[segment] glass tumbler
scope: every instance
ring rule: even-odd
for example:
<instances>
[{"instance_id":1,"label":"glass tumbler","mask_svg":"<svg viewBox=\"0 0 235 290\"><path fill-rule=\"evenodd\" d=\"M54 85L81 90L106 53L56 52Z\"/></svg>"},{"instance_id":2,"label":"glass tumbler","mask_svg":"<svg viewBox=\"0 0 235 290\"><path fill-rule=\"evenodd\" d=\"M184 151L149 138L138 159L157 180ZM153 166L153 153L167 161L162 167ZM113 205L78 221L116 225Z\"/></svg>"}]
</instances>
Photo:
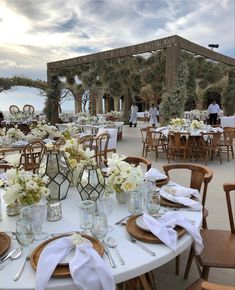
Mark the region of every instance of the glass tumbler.
<instances>
[{"instance_id":1,"label":"glass tumbler","mask_svg":"<svg viewBox=\"0 0 235 290\"><path fill-rule=\"evenodd\" d=\"M25 247L26 246L27 246L33 242L35 237L34 226L33 220L29 218L25 219L20 219L16 221L16 237L19 244Z\"/></svg>"},{"instance_id":2,"label":"glass tumbler","mask_svg":"<svg viewBox=\"0 0 235 290\"><path fill-rule=\"evenodd\" d=\"M47 208L46 205L40 204L35 204L37 205L32 205L24 207L20 210L21 216L21 218L24 220L28 220L26 219L30 218L33 220L35 231L35 240L42 240L47 238L49 234L47 232L43 232L43 222L46 221L47 212Z\"/></svg>"},{"instance_id":3,"label":"glass tumbler","mask_svg":"<svg viewBox=\"0 0 235 290\"><path fill-rule=\"evenodd\" d=\"M108 227L107 218L106 214L103 212L97 212L93 214L92 219L92 224L91 231L92 235L101 240L105 237L108 231Z\"/></svg>"},{"instance_id":4,"label":"glass tumbler","mask_svg":"<svg viewBox=\"0 0 235 290\"><path fill-rule=\"evenodd\" d=\"M109 197L102 197L98 199L97 202L98 211L100 212L104 212L108 218L109 217L112 213L113 212L115 203L113 199ZM108 231L110 231L114 228L108 223Z\"/></svg>"},{"instance_id":5,"label":"glass tumbler","mask_svg":"<svg viewBox=\"0 0 235 290\"><path fill-rule=\"evenodd\" d=\"M137 191L134 191L129 193L128 207L128 211L132 214L140 214L142 211L142 196L141 192Z\"/></svg>"},{"instance_id":6,"label":"glass tumbler","mask_svg":"<svg viewBox=\"0 0 235 290\"><path fill-rule=\"evenodd\" d=\"M84 200L79 203L79 210L80 226L82 230L87 231L91 228L92 224L92 216L94 212L95 208L95 204L94 201L88 200Z\"/></svg>"},{"instance_id":7,"label":"glass tumbler","mask_svg":"<svg viewBox=\"0 0 235 290\"><path fill-rule=\"evenodd\" d=\"M146 209L149 214L153 216L158 214L158 213L160 209L160 194L159 189L155 189L148 192L147 197Z\"/></svg>"}]
</instances>

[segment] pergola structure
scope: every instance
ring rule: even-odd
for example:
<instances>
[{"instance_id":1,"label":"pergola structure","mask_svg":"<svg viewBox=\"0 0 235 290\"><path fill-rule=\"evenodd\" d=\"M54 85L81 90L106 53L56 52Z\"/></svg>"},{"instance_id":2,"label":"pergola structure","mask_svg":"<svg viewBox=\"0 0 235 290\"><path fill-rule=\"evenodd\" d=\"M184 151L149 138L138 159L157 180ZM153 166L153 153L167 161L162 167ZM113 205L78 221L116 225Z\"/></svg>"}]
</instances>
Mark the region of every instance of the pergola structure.
<instances>
[{"instance_id":1,"label":"pergola structure","mask_svg":"<svg viewBox=\"0 0 235 290\"><path fill-rule=\"evenodd\" d=\"M130 46L110 50L87 55L63 60L47 63L47 78L49 86L56 92L56 84L55 80L58 71L64 68L75 67L84 64L88 64L94 62L111 59L130 56L165 49L166 59L165 77L166 89L169 91L174 86L177 66L180 62L181 51L189 52L231 66L235 66L235 59L221 54L187 40L177 35L168 37L164 38ZM52 123L58 122L58 102L56 103L57 98L55 98L53 111L54 113ZM124 115L128 114L131 104L131 98L124 98ZM102 108L102 99L100 99L97 104L98 108Z\"/></svg>"}]
</instances>

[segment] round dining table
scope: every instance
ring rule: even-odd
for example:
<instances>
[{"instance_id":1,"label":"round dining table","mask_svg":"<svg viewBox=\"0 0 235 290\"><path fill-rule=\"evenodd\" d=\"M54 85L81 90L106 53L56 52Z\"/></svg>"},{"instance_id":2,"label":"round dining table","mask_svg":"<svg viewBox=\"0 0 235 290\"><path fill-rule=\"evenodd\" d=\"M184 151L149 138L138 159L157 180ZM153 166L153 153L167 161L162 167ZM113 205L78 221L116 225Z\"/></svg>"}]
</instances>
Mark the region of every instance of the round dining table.
<instances>
[{"instance_id":1,"label":"round dining table","mask_svg":"<svg viewBox=\"0 0 235 290\"><path fill-rule=\"evenodd\" d=\"M117 266L116 268L111 268L108 258L104 253L103 260L109 267L116 283L120 283L143 274L159 267L169 262L189 247L192 243L192 237L187 233L178 239L177 245L177 249L174 251L162 243L154 244L140 242L157 254L152 256L137 245L132 243L129 239L125 225L115 225L115 223L129 214L127 205L122 205L117 203L114 195L112 196L115 201L114 211L109 216L109 223L114 228L106 235L105 240L110 236L114 237L118 244L118 250L125 261L125 265L121 265L113 249L110 250ZM23 273L18 281L13 281L14 277L27 255L30 249L34 248L43 241L34 241L33 244L25 248L22 255L19 259L13 261L9 261L7 265L0 271L0 290L12 290L16 289L29 290L35 289L35 271L29 262L26 263ZM63 233L74 231L80 231L79 220L78 204L81 200L76 188L71 187L66 199L61 201L62 207L62 219L58 221L54 222L45 221L43 225L43 229L50 234ZM68 277L64 278L53 278L52 276L46 289L67 290L73 290L77 289L73 282L72 278ZM6 214L6 206L2 199L2 221L0 221L0 232L15 231L15 224L19 216L9 217ZM189 209L183 208L179 210L187 218L194 221L194 225L199 229L202 221L202 215L201 211L193 211ZM14 248L20 247L16 239L12 239L9 251ZM0 192L1 198L4 192L3 188Z\"/></svg>"}]
</instances>

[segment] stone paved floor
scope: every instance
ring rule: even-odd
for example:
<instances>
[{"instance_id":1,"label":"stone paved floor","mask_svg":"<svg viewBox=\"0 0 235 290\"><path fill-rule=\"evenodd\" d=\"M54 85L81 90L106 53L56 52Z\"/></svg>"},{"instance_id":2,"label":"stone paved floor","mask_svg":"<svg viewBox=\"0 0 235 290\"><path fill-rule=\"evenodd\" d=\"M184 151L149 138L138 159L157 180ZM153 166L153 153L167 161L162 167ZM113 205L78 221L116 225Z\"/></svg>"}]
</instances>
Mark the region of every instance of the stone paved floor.
<instances>
[{"instance_id":1,"label":"stone paved floor","mask_svg":"<svg viewBox=\"0 0 235 290\"><path fill-rule=\"evenodd\" d=\"M223 156L223 164L221 165L217 159L212 162L209 162L207 166L213 170L214 174L212 181L209 185L206 203L206 208L208 209L209 213L207 220L209 228L220 229L229 229L229 224L225 196L222 185L227 182L235 183L235 165L234 160L227 161L225 154ZM200 277L194 262L188 280L183 280L183 275L188 255L188 251L185 251L181 256L181 261L180 265L181 271L179 276L174 275L174 260L165 265L155 270L156 281L156 289L163 290L184 289ZM123 136L123 140L118 142L117 152L130 156L141 156L142 148L140 128L149 125L140 121L137 128L129 128L128 126L124 126ZM209 277L209 281L217 283L235 285L235 270L221 269L211 269ZM164 155L160 155L157 162L155 160L155 156L154 152L149 152L147 158L152 161L152 166L162 171L162 166L167 163L166 157ZM187 185L188 178L185 174L177 173L174 177L175 181L183 185ZM204 163L200 161L196 163L204 165ZM235 200L233 200L234 209L235 207ZM173 162L181 162L179 159Z\"/></svg>"}]
</instances>

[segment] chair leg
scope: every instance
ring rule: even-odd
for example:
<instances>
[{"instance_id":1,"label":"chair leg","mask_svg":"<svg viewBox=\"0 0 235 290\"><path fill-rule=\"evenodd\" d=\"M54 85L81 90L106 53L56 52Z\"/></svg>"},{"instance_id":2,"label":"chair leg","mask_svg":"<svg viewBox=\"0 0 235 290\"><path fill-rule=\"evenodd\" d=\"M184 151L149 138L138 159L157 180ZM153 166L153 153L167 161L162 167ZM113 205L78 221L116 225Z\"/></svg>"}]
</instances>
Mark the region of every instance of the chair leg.
<instances>
[{"instance_id":1,"label":"chair leg","mask_svg":"<svg viewBox=\"0 0 235 290\"><path fill-rule=\"evenodd\" d=\"M142 287L143 285L144 290L154 290L152 288L147 281L146 276L144 275L140 275L139 277Z\"/></svg>"},{"instance_id":2,"label":"chair leg","mask_svg":"<svg viewBox=\"0 0 235 290\"><path fill-rule=\"evenodd\" d=\"M188 277L192 262L193 261L194 253L192 246L191 247L188 259L186 266L184 275L184 279L187 279Z\"/></svg>"},{"instance_id":3,"label":"chair leg","mask_svg":"<svg viewBox=\"0 0 235 290\"><path fill-rule=\"evenodd\" d=\"M203 217L202 227L203 229L207 229L208 228L206 219L207 218Z\"/></svg>"},{"instance_id":4,"label":"chair leg","mask_svg":"<svg viewBox=\"0 0 235 290\"><path fill-rule=\"evenodd\" d=\"M231 146L232 158L233 160L234 158L234 153L233 146Z\"/></svg>"},{"instance_id":5,"label":"chair leg","mask_svg":"<svg viewBox=\"0 0 235 290\"><path fill-rule=\"evenodd\" d=\"M208 267L203 267L201 275L202 278L207 281L208 280L209 272L210 268Z\"/></svg>"},{"instance_id":6,"label":"chair leg","mask_svg":"<svg viewBox=\"0 0 235 290\"><path fill-rule=\"evenodd\" d=\"M178 255L177 257L176 255L175 262L175 275L179 275L180 269L180 255Z\"/></svg>"},{"instance_id":7,"label":"chair leg","mask_svg":"<svg viewBox=\"0 0 235 290\"><path fill-rule=\"evenodd\" d=\"M220 164L222 164L221 152L219 148L218 151L220 161Z\"/></svg>"},{"instance_id":8,"label":"chair leg","mask_svg":"<svg viewBox=\"0 0 235 290\"><path fill-rule=\"evenodd\" d=\"M227 146L227 157L229 163L229 146Z\"/></svg>"}]
</instances>

